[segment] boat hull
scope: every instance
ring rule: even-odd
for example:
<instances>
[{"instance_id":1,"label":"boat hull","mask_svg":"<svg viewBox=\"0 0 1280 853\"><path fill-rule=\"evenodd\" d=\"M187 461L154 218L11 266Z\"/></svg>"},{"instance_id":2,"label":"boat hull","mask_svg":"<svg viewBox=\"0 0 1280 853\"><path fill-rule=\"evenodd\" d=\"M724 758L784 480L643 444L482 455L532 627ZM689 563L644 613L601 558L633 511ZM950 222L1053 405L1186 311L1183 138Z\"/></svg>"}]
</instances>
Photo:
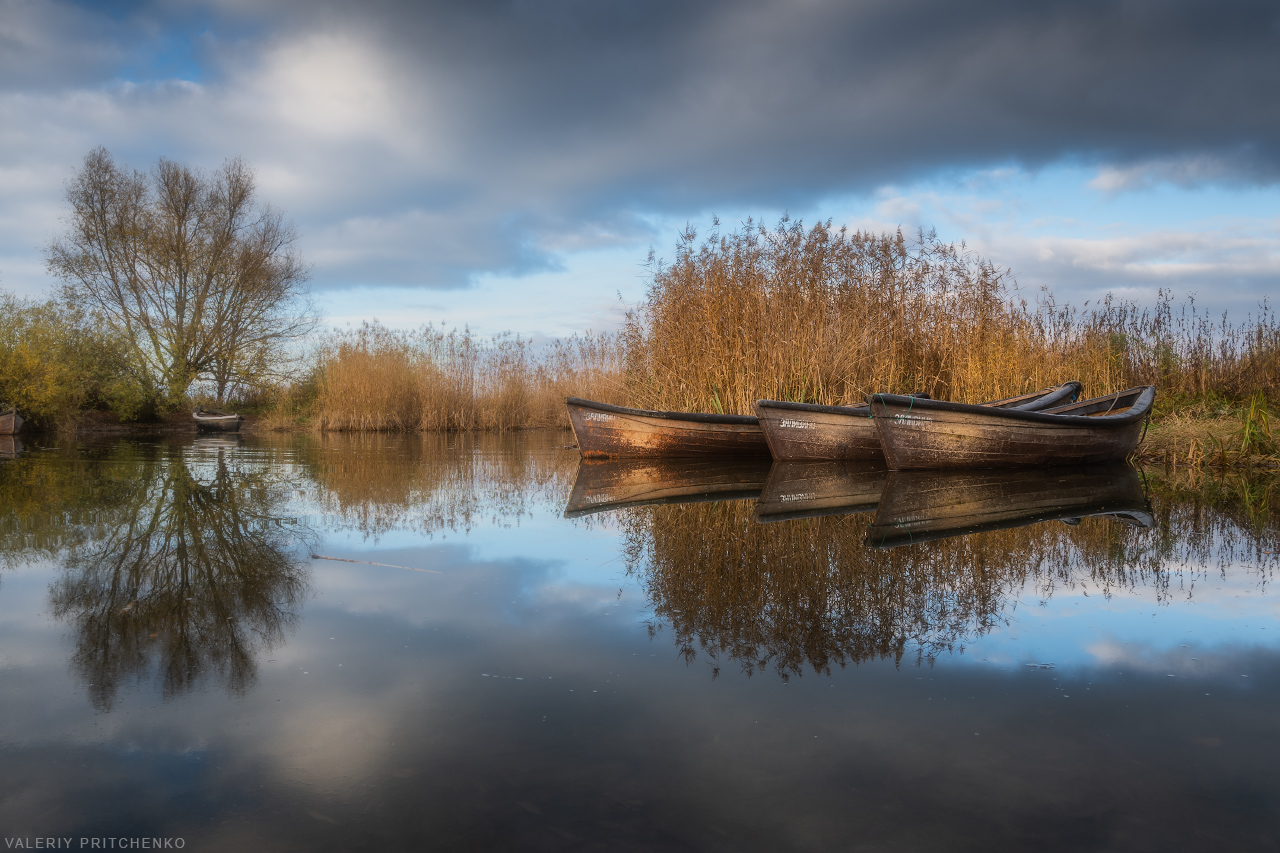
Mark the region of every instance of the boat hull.
<instances>
[{"instance_id":1,"label":"boat hull","mask_svg":"<svg viewBox=\"0 0 1280 853\"><path fill-rule=\"evenodd\" d=\"M748 460L664 460L632 459L581 460L570 497L564 512L565 518L575 518L598 512L649 505L728 500L753 499L759 496L769 475L770 461L758 457Z\"/></svg>"},{"instance_id":2,"label":"boat hull","mask_svg":"<svg viewBox=\"0 0 1280 853\"><path fill-rule=\"evenodd\" d=\"M786 461L817 460L882 460L884 456L880 436L868 406L851 407L833 406L765 400L755 403L755 410L774 459ZM1074 400L1081 388L1078 382L1070 382L1059 386L1016 397L983 403L988 407L1034 410L1051 407Z\"/></svg>"},{"instance_id":3,"label":"boat hull","mask_svg":"<svg viewBox=\"0 0 1280 853\"><path fill-rule=\"evenodd\" d=\"M0 414L0 435L16 435L20 430L25 420L14 410L10 410Z\"/></svg>"},{"instance_id":4,"label":"boat hull","mask_svg":"<svg viewBox=\"0 0 1280 853\"><path fill-rule=\"evenodd\" d=\"M705 458L732 456L768 456L769 448L756 417L648 411L607 405L577 398L567 398L566 405L580 452L584 458Z\"/></svg>"},{"instance_id":5,"label":"boat hull","mask_svg":"<svg viewBox=\"0 0 1280 853\"><path fill-rule=\"evenodd\" d=\"M202 433L238 432L243 421L242 417L231 417L209 418L203 419L199 418L195 419L197 430Z\"/></svg>"},{"instance_id":6,"label":"boat hull","mask_svg":"<svg viewBox=\"0 0 1280 853\"><path fill-rule=\"evenodd\" d=\"M800 462L776 461L754 510L755 519L762 523L823 516L876 511L888 473L882 462L820 461Z\"/></svg>"},{"instance_id":7,"label":"boat hull","mask_svg":"<svg viewBox=\"0 0 1280 853\"><path fill-rule=\"evenodd\" d=\"M1154 395L1154 388L1120 392L1135 398L1145 395L1145 404L1129 403L1126 414L1096 417L1054 413L1086 404L1042 412L995 410L986 407L918 400L896 395L872 395L869 399L888 466L891 470L978 468L1099 464L1125 460L1139 444Z\"/></svg>"},{"instance_id":8,"label":"boat hull","mask_svg":"<svg viewBox=\"0 0 1280 853\"><path fill-rule=\"evenodd\" d=\"M1108 516L1135 526L1150 527L1154 522L1137 471L1126 463L1070 469L1041 469L970 471L899 471L890 474L866 540L870 547L895 547L992 530L1013 528L1056 519L1072 523L1083 517Z\"/></svg>"},{"instance_id":9,"label":"boat hull","mask_svg":"<svg viewBox=\"0 0 1280 853\"><path fill-rule=\"evenodd\" d=\"M868 407L835 407L762 400L755 403L755 410L771 453L775 459L782 461L825 460L852 460L875 461L883 459L879 436Z\"/></svg>"}]
</instances>

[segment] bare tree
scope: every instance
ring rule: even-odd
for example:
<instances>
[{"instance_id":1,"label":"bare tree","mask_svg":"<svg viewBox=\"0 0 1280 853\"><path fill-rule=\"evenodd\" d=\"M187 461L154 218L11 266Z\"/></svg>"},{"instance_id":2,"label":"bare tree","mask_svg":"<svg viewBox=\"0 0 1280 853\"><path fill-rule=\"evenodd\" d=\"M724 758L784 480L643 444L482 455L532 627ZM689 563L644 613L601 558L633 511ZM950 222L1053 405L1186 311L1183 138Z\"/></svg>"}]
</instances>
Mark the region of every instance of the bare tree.
<instances>
[{"instance_id":1,"label":"bare tree","mask_svg":"<svg viewBox=\"0 0 1280 853\"><path fill-rule=\"evenodd\" d=\"M107 151L101 147L91 151L67 188L69 230L47 248L49 271L64 281L66 298L97 308L128 343L139 374L160 400L172 406L181 402L193 380L206 379L215 383L220 401L233 384L248 384L271 375L282 362L289 344L314 328L317 320L304 288L309 270L293 249L298 235L275 208L256 202L253 172L239 159L230 160L210 176L161 157L150 175L118 168Z\"/></svg>"}]
</instances>

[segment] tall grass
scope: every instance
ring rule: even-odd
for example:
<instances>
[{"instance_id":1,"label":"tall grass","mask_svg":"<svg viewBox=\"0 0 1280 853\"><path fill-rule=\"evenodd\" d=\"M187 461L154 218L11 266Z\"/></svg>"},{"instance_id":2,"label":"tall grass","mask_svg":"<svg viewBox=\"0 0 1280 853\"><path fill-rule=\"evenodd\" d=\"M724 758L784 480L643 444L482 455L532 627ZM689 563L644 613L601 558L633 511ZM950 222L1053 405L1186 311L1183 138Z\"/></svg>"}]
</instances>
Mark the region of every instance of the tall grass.
<instances>
[{"instance_id":1,"label":"tall grass","mask_svg":"<svg viewBox=\"0 0 1280 853\"><path fill-rule=\"evenodd\" d=\"M320 346L316 370L315 425L325 431L501 430L531 426L568 427L564 396L583 394L606 400L618 400L620 355L616 337L589 333L537 347L528 339L506 334L483 340L468 330L447 332L427 325L415 331L395 331L376 323L366 323L356 330L332 333Z\"/></svg>"},{"instance_id":2,"label":"tall grass","mask_svg":"<svg viewBox=\"0 0 1280 853\"><path fill-rule=\"evenodd\" d=\"M1179 304L1164 290L1153 307L1109 297L1096 305L1060 305L1047 290L1025 297L1007 272L960 244L943 243L933 235L873 234L785 220L772 230L749 222L731 234L715 231L701 242L687 229L670 265L651 260L651 286L617 335L589 333L542 346L510 333L491 338L429 326L402 332L373 323L322 338L309 382L282 392L270 421L283 426L305 421L326 431L503 430L524 427L568 427L563 398L572 395L645 408L748 414L756 400L766 398L832 404L856 404L873 391L925 391L938 398L969 402L1011 396L1077 378L1090 396L1143 384L1157 384L1165 411L1186 411L1187 400L1258 400L1253 446L1269 442L1267 407L1280 398L1280 323L1267 305L1242 323L1208 316L1190 298Z\"/></svg>"},{"instance_id":3,"label":"tall grass","mask_svg":"<svg viewBox=\"0 0 1280 853\"><path fill-rule=\"evenodd\" d=\"M1059 306L1047 291L1031 302L1020 295L1008 273L961 245L943 243L930 233L910 242L901 233L882 235L833 229L828 221L806 230L800 222L784 220L773 230L748 223L729 235L715 232L699 245L692 230L686 231L671 265L656 264L646 299L630 314L624 330L627 396L633 404L652 408L750 413L753 401L766 398L833 404L859 403L872 391L926 391L940 398L971 402L1013 395L1078 378L1090 395L1147 383L1159 384L1163 394L1247 396L1259 390L1274 398L1280 387L1280 326L1268 308L1241 325L1208 318L1190 301L1176 307L1166 292L1152 309L1109 298L1095 307Z\"/></svg>"}]
</instances>

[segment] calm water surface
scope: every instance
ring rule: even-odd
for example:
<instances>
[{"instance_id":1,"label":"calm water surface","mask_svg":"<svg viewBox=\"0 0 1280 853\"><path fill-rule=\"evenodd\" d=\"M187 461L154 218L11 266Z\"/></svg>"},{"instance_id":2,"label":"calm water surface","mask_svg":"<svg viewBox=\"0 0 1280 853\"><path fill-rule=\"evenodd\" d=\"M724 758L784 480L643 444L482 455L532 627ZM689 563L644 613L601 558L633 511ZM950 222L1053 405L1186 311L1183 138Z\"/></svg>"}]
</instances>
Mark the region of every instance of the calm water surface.
<instances>
[{"instance_id":1,"label":"calm water surface","mask_svg":"<svg viewBox=\"0 0 1280 853\"><path fill-rule=\"evenodd\" d=\"M1273 582L1280 540L1264 505L1271 483L1195 482L1187 473L1122 469L928 480L869 470L796 470L755 466L583 466L560 433L504 437L253 437L84 443L28 442L23 454L0 453L0 826L5 839L182 837L188 850L1265 850L1280 847L1280 628Z\"/></svg>"}]
</instances>

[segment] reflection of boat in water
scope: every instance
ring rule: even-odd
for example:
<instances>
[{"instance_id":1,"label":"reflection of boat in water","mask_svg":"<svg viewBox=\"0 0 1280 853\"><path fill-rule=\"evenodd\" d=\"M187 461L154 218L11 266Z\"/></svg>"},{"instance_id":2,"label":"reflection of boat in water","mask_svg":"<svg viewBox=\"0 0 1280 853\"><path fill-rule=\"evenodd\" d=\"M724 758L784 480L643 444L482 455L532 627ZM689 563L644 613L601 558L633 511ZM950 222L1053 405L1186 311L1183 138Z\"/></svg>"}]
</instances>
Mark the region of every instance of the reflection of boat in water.
<instances>
[{"instance_id":1,"label":"reflection of boat in water","mask_svg":"<svg viewBox=\"0 0 1280 853\"><path fill-rule=\"evenodd\" d=\"M775 462L755 509L755 519L761 523L792 519L875 511L888 473L883 464L832 460L811 462Z\"/></svg>"},{"instance_id":2,"label":"reflection of boat in water","mask_svg":"<svg viewBox=\"0 0 1280 853\"><path fill-rule=\"evenodd\" d=\"M588 458L662 457L667 458L684 457L697 458L769 456L769 448L756 416L642 410L606 404L569 396L566 403L572 426L581 455Z\"/></svg>"},{"instance_id":3,"label":"reflection of boat in water","mask_svg":"<svg viewBox=\"0 0 1280 853\"><path fill-rule=\"evenodd\" d=\"M1015 470L891 472L872 525L867 532L867 543L873 547L893 547L990 530L1018 527L1048 520L1060 520L1071 523L1088 516L1107 516L1138 527L1153 527L1154 521L1137 470L1125 464L1067 469L1025 469Z\"/></svg>"},{"instance_id":4,"label":"reflection of boat in water","mask_svg":"<svg viewBox=\"0 0 1280 853\"><path fill-rule=\"evenodd\" d=\"M751 460L630 460L580 461L573 489L564 513L565 518L578 517L599 511L654 504L669 504L705 501L751 499L759 496L769 475L770 463L767 459Z\"/></svg>"},{"instance_id":5,"label":"reflection of boat in water","mask_svg":"<svg viewBox=\"0 0 1280 853\"><path fill-rule=\"evenodd\" d=\"M22 441L16 435L0 435L0 459L15 459L24 452L24 448Z\"/></svg>"},{"instance_id":6,"label":"reflection of boat in water","mask_svg":"<svg viewBox=\"0 0 1280 853\"><path fill-rule=\"evenodd\" d=\"M238 433L212 433L208 434L201 434L191 442L191 448L202 452L212 452L236 449L243 443L243 436Z\"/></svg>"}]
</instances>

